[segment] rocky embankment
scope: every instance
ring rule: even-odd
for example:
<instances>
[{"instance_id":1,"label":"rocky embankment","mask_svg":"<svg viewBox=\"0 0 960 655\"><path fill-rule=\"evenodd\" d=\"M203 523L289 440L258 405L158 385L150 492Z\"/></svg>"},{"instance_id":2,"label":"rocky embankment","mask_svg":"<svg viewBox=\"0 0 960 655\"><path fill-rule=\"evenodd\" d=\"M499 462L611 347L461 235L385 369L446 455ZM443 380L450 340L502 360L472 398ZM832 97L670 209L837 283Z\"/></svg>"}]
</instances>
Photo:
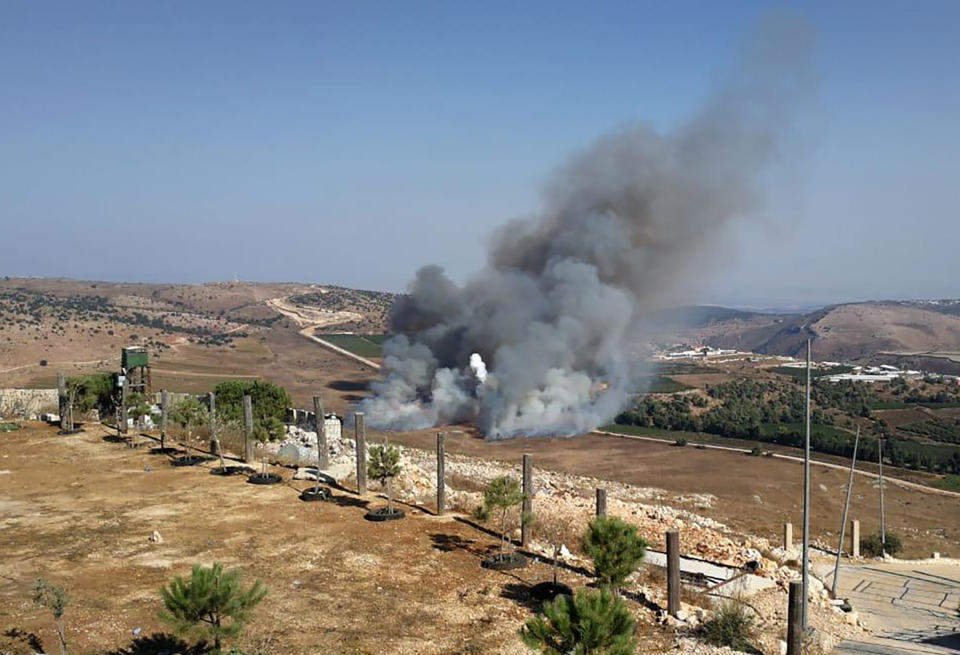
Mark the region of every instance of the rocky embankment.
<instances>
[{"instance_id":1,"label":"rocky embankment","mask_svg":"<svg viewBox=\"0 0 960 655\"><path fill-rule=\"evenodd\" d=\"M554 551L554 534L561 540L560 559L566 565L589 570L590 564L580 551L579 539L595 512L595 488L604 487L607 491L607 513L636 525L653 550L662 550L666 531L680 530L682 556L704 560L729 568L732 574L749 562L756 563L755 575L773 582L753 587L761 590L743 599L757 615L764 652L777 653L786 625L787 582L801 577L797 553L774 547L765 539L733 534L726 526L695 511L710 508L717 499L709 494L672 495L660 489L534 469L534 535L530 550L550 559ZM466 456L446 454L446 498L448 509L468 515L482 503L482 489L491 479L504 475L520 478L520 466ZM685 652L721 652L725 649L712 649L691 638L699 624L711 615L711 601L702 595L702 607L686 604L682 622L650 608L667 606L663 584L650 584L651 573L643 572L631 579L634 593L647 600L644 620L669 623L678 627L676 647ZM391 484L397 501L432 508L436 492L435 453L411 448L401 449L402 472ZM862 631L856 612L844 612L819 581L811 576L811 623L817 630L821 650ZM285 441L270 446L273 451L286 453L285 464L298 466L297 479L316 479L316 433L291 426ZM349 486L355 475L355 444L353 439L338 436L328 439L330 467L324 472ZM724 587L719 591L740 596L752 593L748 587L740 586L734 591ZM299 455L292 461L293 446Z\"/></svg>"}]
</instances>

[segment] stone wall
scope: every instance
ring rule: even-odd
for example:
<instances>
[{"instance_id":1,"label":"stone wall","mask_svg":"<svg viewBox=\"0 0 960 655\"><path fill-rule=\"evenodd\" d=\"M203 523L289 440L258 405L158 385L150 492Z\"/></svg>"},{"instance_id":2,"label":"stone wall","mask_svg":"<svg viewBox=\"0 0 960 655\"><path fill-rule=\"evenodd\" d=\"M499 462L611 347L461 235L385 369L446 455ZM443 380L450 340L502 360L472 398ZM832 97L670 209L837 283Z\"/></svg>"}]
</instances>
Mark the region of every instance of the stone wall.
<instances>
[{"instance_id":1,"label":"stone wall","mask_svg":"<svg viewBox=\"0 0 960 655\"><path fill-rule=\"evenodd\" d=\"M42 413L58 414L58 390L54 389L0 389L0 416L7 418L27 418L34 417Z\"/></svg>"}]
</instances>

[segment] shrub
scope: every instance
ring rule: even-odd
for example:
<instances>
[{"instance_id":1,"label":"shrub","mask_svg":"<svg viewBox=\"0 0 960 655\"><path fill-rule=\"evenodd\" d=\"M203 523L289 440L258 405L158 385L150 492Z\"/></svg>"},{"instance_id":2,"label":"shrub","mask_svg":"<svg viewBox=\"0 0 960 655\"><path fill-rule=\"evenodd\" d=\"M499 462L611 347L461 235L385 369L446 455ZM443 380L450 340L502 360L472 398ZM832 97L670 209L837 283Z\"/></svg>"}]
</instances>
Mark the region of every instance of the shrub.
<instances>
[{"instance_id":1,"label":"shrub","mask_svg":"<svg viewBox=\"0 0 960 655\"><path fill-rule=\"evenodd\" d=\"M551 602L544 605L543 613L528 620L520 632L523 642L531 649L549 655L585 654L608 655L632 655L637 648L636 624L624 601L613 593L605 589L589 590L579 589L573 596L561 595Z\"/></svg>"},{"instance_id":2,"label":"shrub","mask_svg":"<svg viewBox=\"0 0 960 655\"><path fill-rule=\"evenodd\" d=\"M647 543L637 532L637 527L616 517L598 516L591 521L582 539L582 548L593 561L596 575L602 585L617 590L622 586L627 577L635 571L645 555Z\"/></svg>"},{"instance_id":3,"label":"shrub","mask_svg":"<svg viewBox=\"0 0 960 655\"><path fill-rule=\"evenodd\" d=\"M755 446L749 451L748 455L754 457L758 457L763 455L763 449L759 446Z\"/></svg>"},{"instance_id":4,"label":"shrub","mask_svg":"<svg viewBox=\"0 0 960 655\"><path fill-rule=\"evenodd\" d=\"M675 440L674 445L679 447L683 447L687 446L688 441L684 438L679 438Z\"/></svg>"},{"instance_id":5,"label":"shrub","mask_svg":"<svg viewBox=\"0 0 960 655\"><path fill-rule=\"evenodd\" d=\"M175 577L167 587L161 588L160 592L165 608L160 614L160 619L169 625L181 636L193 633L213 639L215 649L220 650L223 639L239 635L251 618L252 611L261 602L268 592L258 579L248 590L243 588L237 570L225 571L221 563L214 563L211 567L194 566L188 579Z\"/></svg>"},{"instance_id":6,"label":"shrub","mask_svg":"<svg viewBox=\"0 0 960 655\"><path fill-rule=\"evenodd\" d=\"M860 545L861 553L866 556L875 557L883 556L884 548L881 532L877 532L861 538ZM902 551L902 539L898 533L887 531L885 535L885 552L891 555L895 555Z\"/></svg>"},{"instance_id":7,"label":"shrub","mask_svg":"<svg viewBox=\"0 0 960 655\"><path fill-rule=\"evenodd\" d=\"M86 413L95 408L99 410L101 417L107 416L113 413L116 407L116 376L112 373L95 373L90 375L75 376L67 379L67 388L73 409L81 413Z\"/></svg>"},{"instance_id":8,"label":"shrub","mask_svg":"<svg viewBox=\"0 0 960 655\"><path fill-rule=\"evenodd\" d=\"M254 421L271 417L283 421L286 417L286 411L290 404L290 398L285 388L266 381L256 380L235 380L219 383L214 390L217 401L217 414L225 420L239 422L243 420L243 395L251 395Z\"/></svg>"},{"instance_id":9,"label":"shrub","mask_svg":"<svg viewBox=\"0 0 960 655\"><path fill-rule=\"evenodd\" d=\"M748 612L747 607L738 602L730 600L718 607L713 617L704 623L702 627L702 636L707 643L720 647L728 647L735 650L746 651L751 649L751 642L754 636L753 631L754 622L752 617Z\"/></svg>"},{"instance_id":10,"label":"shrub","mask_svg":"<svg viewBox=\"0 0 960 655\"><path fill-rule=\"evenodd\" d=\"M48 365L48 361L46 359L42 359L38 362L41 367L45 367Z\"/></svg>"}]
</instances>

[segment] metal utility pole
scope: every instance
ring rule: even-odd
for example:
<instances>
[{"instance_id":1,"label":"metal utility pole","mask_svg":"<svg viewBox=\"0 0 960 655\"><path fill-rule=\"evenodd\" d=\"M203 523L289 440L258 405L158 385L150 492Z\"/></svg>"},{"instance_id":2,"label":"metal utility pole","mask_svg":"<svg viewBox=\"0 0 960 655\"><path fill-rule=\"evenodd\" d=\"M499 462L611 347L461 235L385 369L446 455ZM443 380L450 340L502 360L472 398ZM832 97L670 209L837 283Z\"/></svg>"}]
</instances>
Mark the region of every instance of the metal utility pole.
<instances>
[{"instance_id":1,"label":"metal utility pole","mask_svg":"<svg viewBox=\"0 0 960 655\"><path fill-rule=\"evenodd\" d=\"M885 545L885 525L884 502L883 487L884 489L883 476L883 463L882 446L883 440L882 438L878 440L879 479L879 489L880 511L881 535L882 553L886 554Z\"/></svg>"},{"instance_id":2,"label":"metal utility pole","mask_svg":"<svg viewBox=\"0 0 960 655\"><path fill-rule=\"evenodd\" d=\"M832 595L836 598L838 586L839 569L843 547L848 513L854 478L855 467L860 433L860 428L858 425L851 464L847 490L844 509L842 515L842 519L835 566L832 587Z\"/></svg>"},{"instance_id":3,"label":"metal utility pole","mask_svg":"<svg viewBox=\"0 0 960 655\"><path fill-rule=\"evenodd\" d=\"M811 342L808 337L806 352L806 405L805 430L804 481L803 518L802 571L802 601L801 626L804 631L808 628L809 571L809 532L810 514L809 510L810 500L810 406L811 384Z\"/></svg>"}]
</instances>

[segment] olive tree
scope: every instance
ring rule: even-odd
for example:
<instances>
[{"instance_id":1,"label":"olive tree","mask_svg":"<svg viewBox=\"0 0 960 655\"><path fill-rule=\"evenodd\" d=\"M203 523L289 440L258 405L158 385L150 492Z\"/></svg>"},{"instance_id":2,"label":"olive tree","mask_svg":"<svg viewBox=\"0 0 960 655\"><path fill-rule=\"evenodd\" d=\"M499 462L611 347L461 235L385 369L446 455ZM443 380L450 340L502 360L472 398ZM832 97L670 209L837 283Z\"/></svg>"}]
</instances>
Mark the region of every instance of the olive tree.
<instances>
[{"instance_id":1,"label":"olive tree","mask_svg":"<svg viewBox=\"0 0 960 655\"><path fill-rule=\"evenodd\" d=\"M397 447L385 443L381 445L375 445L371 447L368 454L367 473L370 478L378 480L385 490L387 501L387 513L392 515L392 479L400 473L401 467L399 462L400 452Z\"/></svg>"}]
</instances>

